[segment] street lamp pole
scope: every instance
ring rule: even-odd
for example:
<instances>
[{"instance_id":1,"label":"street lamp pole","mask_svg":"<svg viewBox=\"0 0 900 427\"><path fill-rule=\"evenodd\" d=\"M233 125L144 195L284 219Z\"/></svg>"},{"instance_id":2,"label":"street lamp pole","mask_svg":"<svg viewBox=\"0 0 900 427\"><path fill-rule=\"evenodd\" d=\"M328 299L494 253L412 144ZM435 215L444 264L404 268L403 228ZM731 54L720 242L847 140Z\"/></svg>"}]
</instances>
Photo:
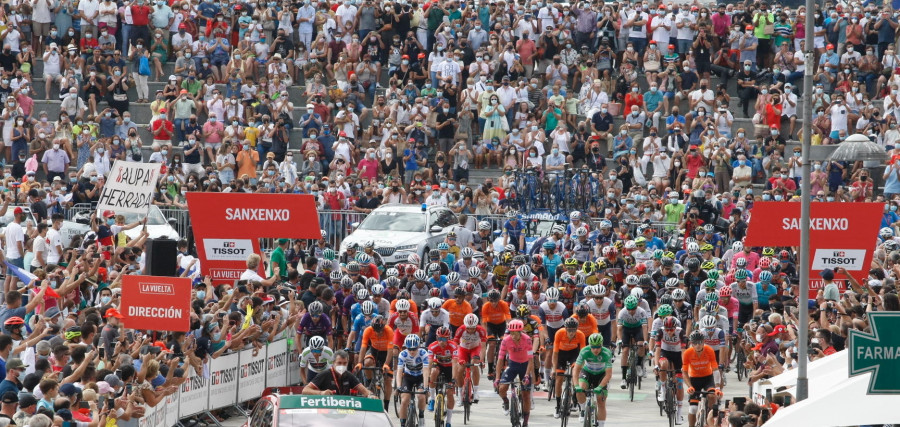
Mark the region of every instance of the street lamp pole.
<instances>
[{"instance_id":1,"label":"street lamp pole","mask_svg":"<svg viewBox=\"0 0 900 427\"><path fill-rule=\"evenodd\" d=\"M805 28L806 32L803 52L805 59L805 67L803 84L802 131L801 228L799 259L800 278L798 300L799 325L798 332L798 347L799 363L796 391L796 401L802 401L808 397L808 376L807 372L808 358L807 348L809 319L807 304L809 289L809 277L810 201L811 181L810 162L812 123L812 103L813 77L816 63L815 58L813 37L815 0L806 0Z\"/></svg>"}]
</instances>

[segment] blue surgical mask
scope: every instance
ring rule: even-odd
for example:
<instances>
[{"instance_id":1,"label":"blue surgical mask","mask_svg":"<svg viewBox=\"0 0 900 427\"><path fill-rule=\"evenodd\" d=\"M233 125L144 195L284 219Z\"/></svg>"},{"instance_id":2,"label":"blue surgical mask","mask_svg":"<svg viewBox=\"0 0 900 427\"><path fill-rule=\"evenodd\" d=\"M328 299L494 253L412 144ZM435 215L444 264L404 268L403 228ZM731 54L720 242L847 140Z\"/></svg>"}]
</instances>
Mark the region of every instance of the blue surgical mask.
<instances>
[{"instance_id":1,"label":"blue surgical mask","mask_svg":"<svg viewBox=\"0 0 900 427\"><path fill-rule=\"evenodd\" d=\"M197 291L197 293L196 294L198 299L205 299L206 293L205 291Z\"/></svg>"},{"instance_id":2,"label":"blue surgical mask","mask_svg":"<svg viewBox=\"0 0 900 427\"><path fill-rule=\"evenodd\" d=\"M100 301L102 305L107 305L110 303L111 299L112 298L108 296L104 296L100 298Z\"/></svg>"},{"instance_id":3,"label":"blue surgical mask","mask_svg":"<svg viewBox=\"0 0 900 427\"><path fill-rule=\"evenodd\" d=\"M108 225L113 225L115 224L115 220L111 218L106 220Z\"/></svg>"},{"instance_id":4,"label":"blue surgical mask","mask_svg":"<svg viewBox=\"0 0 900 427\"><path fill-rule=\"evenodd\" d=\"M212 340L217 342L220 341L221 341L221 332L217 332L217 333L212 334Z\"/></svg>"}]
</instances>

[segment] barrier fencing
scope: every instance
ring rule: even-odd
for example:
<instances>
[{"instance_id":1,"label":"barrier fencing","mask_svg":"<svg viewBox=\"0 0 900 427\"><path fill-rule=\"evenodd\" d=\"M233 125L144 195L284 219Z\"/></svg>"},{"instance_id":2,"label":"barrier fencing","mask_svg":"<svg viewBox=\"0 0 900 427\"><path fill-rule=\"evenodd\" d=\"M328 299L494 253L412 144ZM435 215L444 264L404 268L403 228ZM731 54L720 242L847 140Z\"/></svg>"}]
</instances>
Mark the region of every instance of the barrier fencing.
<instances>
[{"instance_id":1,"label":"barrier fencing","mask_svg":"<svg viewBox=\"0 0 900 427\"><path fill-rule=\"evenodd\" d=\"M259 398L267 387L280 387L298 384L300 380L299 355L294 352L293 340L283 338L268 344L254 356L254 349L248 349L223 355L218 358L209 360L202 373L196 373L190 368L192 374L179 388L178 392L172 394L154 407L144 406L144 416L139 419L117 422L119 427L171 427L177 425L180 420L197 415L206 414L210 411L228 407Z\"/></svg>"}]
</instances>

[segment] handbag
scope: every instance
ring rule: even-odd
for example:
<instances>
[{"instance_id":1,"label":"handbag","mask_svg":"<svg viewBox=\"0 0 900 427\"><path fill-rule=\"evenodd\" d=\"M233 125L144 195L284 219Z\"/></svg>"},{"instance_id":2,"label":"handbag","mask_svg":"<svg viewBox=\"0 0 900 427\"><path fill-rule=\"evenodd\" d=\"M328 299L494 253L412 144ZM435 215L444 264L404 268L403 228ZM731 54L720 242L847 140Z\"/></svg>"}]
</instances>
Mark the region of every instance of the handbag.
<instances>
[{"instance_id":1,"label":"handbag","mask_svg":"<svg viewBox=\"0 0 900 427\"><path fill-rule=\"evenodd\" d=\"M120 93L122 94L115 93L117 94L113 94L113 100L116 101L123 102L128 100L128 97L126 93Z\"/></svg>"}]
</instances>

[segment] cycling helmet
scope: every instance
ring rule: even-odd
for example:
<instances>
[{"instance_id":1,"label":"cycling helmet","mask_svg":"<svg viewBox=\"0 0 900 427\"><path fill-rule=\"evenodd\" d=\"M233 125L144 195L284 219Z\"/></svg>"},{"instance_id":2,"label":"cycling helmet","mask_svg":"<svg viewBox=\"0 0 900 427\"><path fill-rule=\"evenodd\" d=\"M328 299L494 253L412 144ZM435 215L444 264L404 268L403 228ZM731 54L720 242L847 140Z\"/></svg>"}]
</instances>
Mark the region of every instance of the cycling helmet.
<instances>
[{"instance_id":1,"label":"cycling helmet","mask_svg":"<svg viewBox=\"0 0 900 427\"><path fill-rule=\"evenodd\" d=\"M396 296L397 300L409 300L410 298L410 294L408 290L406 289L400 289L397 294Z\"/></svg>"},{"instance_id":2,"label":"cycling helmet","mask_svg":"<svg viewBox=\"0 0 900 427\"><path fill-rule=\"evenodd\" d=\"M515 319L510 321L507 327L510 332L516 332L516 331L520 332L524 329L524 325L522 321L517 319Z\"/></svg>"},{"instance_id":3,"label":"cycling helmet","mask_svg":"<svg viewBox=\"0 0 900 427\"><path fill-rule=\"evenodd\" d=\"M395 288L399 287L400 281L396 276L389 276L385 281L385 285L389 288Z\"/></svg>"},{"instance_id":4,"label":"cycling helmet","mask_svg":"<svg viewBox=\"0 0 900 427\"><path fill-rule=\"evenodd\" d=\"M527 261L527 259L522 255L517 255L513 257L513 264L517 266L524 265Z\"/></svg>"},{"instance_id":5,"label":"cycling helmet","mask_svg":"<svg viewBox=\"0 0 900 427\"><path fill-rule=\"evenodd\" d=\"M638 276L634 275L628 275L625 280L625 284L628 286L634 286L638 285L639 281L639 280Z\"/></svg>"},{"instance_id":6,"label":"cycling helmet","mask_svg":"<svg viewBox=\"0 0 900 427\"><path fill-rule=\"evenodd\" d=\"M671 295L669 294L664 294L664 295L660 297L659 302L660 306L666 304L671 306L673 303L673 299Z\"/></svg>"},{"instance_id":7,"label":"cycling helmet","mask_svg":"<svg viewBox=\"0 0 900 427\"><path fill-rule=\"evenodd\" d=\"M431 287L433 288L430 288L428 293L430 298L440 298L441 294L441 289L436 287Z\"/></svg>"},{"instance_id":8,"label":"cycling helmet","mask_svg":"<svg viewBox=\"0 0 900 427\"><path fill-rule=\"evenodd\" d=\"M698 243L694 242L690 242L692 243L688 243L686 248L689 253L695 253L700 251L700 247Z\"/></svg>"},{"instance_id":9,"label":"cycling helmet","mask_svg":"<svg viewBox=\"0 0 900 427\"><path fill-rule=\"evenodd\" d=\"M482 221L478 223L478 230L490 230L492 229L491 224L487 221Z\"/></svg>"},{"instance_id":10,"label":"cycling helmet","mask_svg":"<svg viewBox=\"0 0 900 427\"><path fill-rule=\"evenodd\" d=\"M630 295L636 297L639 301L643 296L643 290L640 288L636 287L636 288L631 289Z\"/></svg>"},{"instance_id":11,"label":"cycling helmet","mask_svg":"<svg viewBox=\"0 0 900 427\"><path fill-rule=\"evenodd\" d=\"M564 226L560 224L555 224L551 229L551 233L556 234L564 234L565 232L565 226Z\"/></svg>"},{"instance_id":12,"label":"cycling helmet","mask_svg":"<svg viewBox=\"0 0 900 427\"><path fill-rule=\"evenodd\" d=\"M578 211L572 211L569 216L571 220L576 221L576 220L580 220L581 216L581 213Z\"/></svg>"},{"instance_id":13,"label":"cycling helmet","mask_svg":"<svg viewBox=\"0 0 900 427\"><path fill-rule=\"evenodd\" d=\"M542 286L540 282L534 281L529 285L529 290L536 298L541 292L541 288Z\"/></svg>"},{"instance_id":14,"label":"cycling helmet","mask_svg":"<svg viewBox=\"0 0 900 427\"><path fill-rule=\"evenodd\" d=\"M460 251L460 256L465 259L474 257L474 251L472 248L466 247Z\"/></svg>"},{"instance_id":15,"label":"cycling helmet","mask_svg":"<svg viewBox=\"0 0 900 427\"><path fill-rule=\"evenodd\" d=\"M587 235L587 229L584 227L578 227L573 234L577 238L582 237Z\"/></svg>"},{"instance_id":16,"label":"cycling helmet","mask_svg":"<svg viewBox=\"0 0 900 427\"><path fill-rule=\"evenodd\" d=\"M519 212L518 212L514 210L511 210L506 213L506 217L509 219L518 219Z\"/></svg>"},{"instance_id":17,"label":"cycling helmet","mask_svg":"<svg viewBox=\"0 0 900 427\"><path fill-rule=\"evenodd\" d=\"M373 297L376 296L383 296L385 290L383 285L377 284L371 286L371 293Z\"/></svg>"},{"instance_id":18,"label":"cycling helmet","mask_svg":"<svg viewBox=\"0 0 900 427\"><path fill-rule=\"evenodd\" d=\"M639 235L643 234L647 231L649 227L645 224L637 227L636 231Z\"/></svg>"},{"instance_id":19,"label":"cycling helmet","mask_svg":"<svg viewBox=\"0 0 900 427\"><path fill-rule=\"evenodd\" d=\"M736 260L735 263L736 266L741 269L746 268L747 264L747 260L746 257L741 257Z\"/></svg>"},{"instance_id":20,"label":"cycling helmet","mask_svg":"<svg viewBox=\"0 0 900 427\"><path fill-rule=\"evenodd\" d=\"M672 291L672 297L673 301L682 301L686 299L686 292L682 289L676 289Z\"/></svg>"},{"instance_id":21,"label":"cycling helmet","mask_svg":"<svg viewBox=\"0 0 900 427\"><path fill-rule=\"evenodd\" d=\"M385 270L385 276L390 277L395 277L399 276L399 272L397 268L392 267Z\"/></svg>"},{"instance_id":22,"label":"cycling helmet","mask_svg":"<svg viewBox=\"0 0 900 427\"><path fill-rule=\"evenodd\" d=\"M375 285L379 283L377 279L373 277L368 277L365 282L366 288L370 288Z\"/></svg>"},{"instance_id":23,"label":"cycling helmet","mask_svg":"<svg viewBox=\"0 0 900 427\"><path fill-rule=\"evenodd\" d=\"M639 285L643 288L650 287L652 284L652 280L651 276L647 274L644 274L639 277Z\"/></svg>"},{"instance_id":24,"label":"cycling helmet","mask_svg":"<svg viewBox=\"0 0 900 427\"><path fill-rule=\"evenodd\" d=\"M588 275L592 274L595 270L595 265L594 263L590 261L586 261L582 266L582 272L587 275Z\"/></svg>"},{"instance_id":25,"label":"cycling helmet","mask_svg":"<svg viewBox=\"0 0 900 427\"><path fill-rule=\"evenodd\" d=\"M326 340L322 337L317 335L314 335L309 339L308 344L309 348L314 351L322 351L326 344Z\"/></svg>"},{"instance_id":26,"label":"cycling helmet","mask_svg":"<svg viewBox=\"0 0 900 427\"><path fill-rule=\"evenodd\" d=\"M21 319L23 318L17 316L13 316L8 319L4 322L4 325L9 326L25 325L24 324L24 319Z\"/></svg>"},{"instance_id":27,"label":"cycling helmet","mask_svg":"<svg viewBox=\"0 0 900 427\"><path fill-rule=\"evenodd\" d=\"M656 259L662 259L663 255L664 255L664 251L660 249L656 249L653 253L653 258Z\"/></svg>"},{"instance_id":28,"label":"cycling helmet","mask_svg":"<svg viewBox=\"0 0 900 427\"><path fill-rule=\"evenodd\" d=\"M713 269L714 270L707 271L707 275L708 279L717 280L720 278L720 274L719 270Z\"/></svg>"},{"instance_id":29,"label":"cycling helmet","mask_svg":"<svg viewBox=\"0 0 900 427\"><path fill-rule=\"evenodd\" d=\"M449 339L451 335L451 332L449 328L445 326L442 326L436 330L436 337L439 338L445 338Z\"/></svg>"},{"instance_id":30,"label":"cycling helmet","mask_svg":"<svg viewBox=\"0 0 900 427\"><path fill-rule=\"evenodd\" d=\"M679 283L679 279L677 277L674 277L667 279L665 283L665 287L668 289L673 289L678 287Z\"/></svg>"},{"instance_id":31,"label":"cycling helmet","mask_svg":"<svg viewBox=\"0 0 900 427\"><path fill-rule=\"evenodd\" d=\"M713 314L717 314L719 310L719 306L717 302L715 301L708 301L704 304L704 308L706 312L706 313Z\"/></svg>"},{"instance_id":32,"label":"cycling helmet","mask_svg":"<svg viewBox=\"0 0 900 427\"><path fill-rule=\"evenodd\" d=\"M371 258L368 254L364 253L358 253L356 257L357 262L361 264L368 264L371 262Z\"/></svg>"},{"instance_id":33,"label":"cycling helmet","mask_svg":"<svg viewBox=\"0 0 900 427\"><path fill-rule=\"evenodd\" d=\"M775 251L774 248L770 247L764 247L762 251L762 255L765 257L771 257L775 255Z\"/></svg>"},{"instance_id":34,"label":"cycling helmet","mask_svg":"<svg viewBox=\"0 0 900 427\"><path fill-rule=\"evenodd\" d=\"M703 229L705 233L713 233L714 231L714 226L711 224L707 224L703 226Z\"/></svg>"},{"instance_id":35,"label":"cycling helmet","mask_svg":"<svg viewBox=\"0 0 900 427\"><path fill-rule=\"evenodd\" d=\"M546 292L546 296L548 300L555 301L559 299L560 293L558 289L554 287L549 287Z\"/></svg>"},{"instance_id":36,"label":"cycling helmet","mask_svg":"<svg viewBox=\"0 0 900 427\"><path fill-rule=\"evenodd\" d=\"M767 270L771 268L771 259L767 257L764 257L760 259L758 263L758 267L762 270Z\"/></svg>"},{"instance_id":37,"label":"cycling helmet","mask_svg":"<svg viewBox=\"0 0 900 427\"><path fill-rule=\"evenodd\" d=\"M691 257L686 260L684 265L688 270L692 272L696 272L699 268L700 266L700 262L697 258Z\"/></svg>"},{"instance_id":38,"label":"cycling helmet","mask_svg":"<svg viewBox=\"0 0 900 427\"><path fill-rule=\"evenodd\" d=\"M323 252L323 258L326 260L332 261L336 258L336 254L334 250L330 248L326 248Z\"/></svg>"},{"instance_id":39,"label":"cycling helmet","mask_svg":"<svg viewBox=\"0 0 900 427\"><path fill-rule=\"evenodd\" d=\"M674 260L675 256L675 253L671 251L667 251L664 253L664 257L667 258Z\"/></svg>"},{"instance_id":40,"label":"cycling helmet","mask_svg":"<svg viewBox=\"0 0 900 427\"><path fill-rule=\"evenodd\" d=\"M529 266L525 265L520 265L516 270L516 276L521 280L528 280L531 278L532 274L531 269Z\"/></svg>"},{"instance_id":41,"label":"cycling helmet","mask_svg":"<svg viewBox=\"0 0 900 427\"><path fill-rule=\"evenodd\" d=\"M355 261L350 261L347 265L347 271L352 274L358 274L360 270L360 265Z\"/></svg>"},{"instance_id":42,"label":"cycling helmet","mask_svg":"<svg viewBox=\"0 0 900 427\"><path fill-rule=\"evenodd\" d=\"M732 293L732 289L731 286L726 285L721 288L718 292L718 296L721 298L731 297Z\"/></svg>"},{"instance_id":43,"label":"cycling helmet","mask_svg":"<svg viewBox=\"0 0 900 427\"><path fill-rule=\"evenodd\" d=\"M733 252L738 252L743 251L744 246L742 242L740 241L736 241L732 244L732 248Z\"/></svg>"},{"instance_id":44,"label":"cycling helmet","mask_svg":"<svg viewBox=\"0 0 900 427\"><path fill-rule=\"evenodd\" d=\"M496 302L500 300L501 294L497 289L490 289L492 290L488 291L487 296L488 300L492 302Z\"/></svg>"},{"instance_id":45,"label":"cycling helmet","mask_svg":"<svg viewBox=\"0 0 900 427\"><path fill-rule=\"evenodd\" d=\"M564 260L564 265L567 267L577 267L578 263L578 261L574 258L568 258Z\"/></svg>"},{"instance_id":46,"label":"cycling helmet","mask_svg":"<svg viewBox=\"0 0 900 427\"><path fill-rule=\"evenodd\" d=\"M663 324L663 328L667 330L673 330L677 328L678 324L677 319L673 316L669 316L664 319Z\"/></svg>"},{"instance_id":47,"label":"cycling helmet","mask_svg":"<svg viewBox=\"0 0 900 427\"><path fill-rule=\"evenodd\" d=\"M706 261L702 263L700 268L705 271L707 271L715 268L715 264L711 261Z\"/></svg>"},{"instance_id":48,"label":"cycling helmet","mask_svg":"<svg viewBox=\"0 0 900 427\"><path fill-rule=\"evenodd\" d=\"M440 298L437 298L433 297L428 300L428 305L429 309L434 310L438 310L442 307L442 302Z\"/></svg>"},{"instance_id":49,"label":"cycling helmet","mask_svg":"<svg viewBox=\"0 0 900 427\"><path fill-rule=\"evenodd\" d=\"M525 281L517 281L514 287L515 291L518 291L523 292L527 290L527 285Z\"/></svg>"},{"instance_id":50,"label":"cycling helmet","mask_svg":"<svg viewBox=\"0 0 900 427\"><path fill-rule=\"evenodd\" d=\"M427 273L423 270L416 270L414 274L414 279L417 281L426 281L427 279Z\"/></svg>"},{"instance_id":51,"label":"cycling helmet","mask_svg":"<svg viewBox=\"0 0 900 427\"><path fill-rule=\"evenodd\" d=\"M446 242L441 242L437 245L437 249L440 250L449 250L450 247L449 246Z\"/></svg>"},{"instance_id":52,"label":"cycling helmet","mask_svg":"<svg viewBox=\"0 0 900 427\"><path fill-rule=\"evenodd\" d=\"M590 346L595 348L604 346L603 345L603 335L599 333L594 333L590 335L588 339L588 343Z\"/></svg>"},{"instance_id":53,"label":"cycling helmet","mask_svg":"<svg viewBox=\"0 0 900 427\"><path fill-rule=\"evenodd\" d=\"M516 316L520 318L524 318L528 317L531 313L531 311L530 307L526 304L521 304L516 307Z\"/></svg>"},{"instance_id":54,"label":"cycling helmet","mask_svg":"<svg viewBox=\"0 0 900 427\"><path fill-rule=\"evenodd\" d=\"M412 278L415 273L418 269L416 265L408 264L404 267L405 272L404 270L406 276Z\"/></svg>"},{"instance_id":55,"label":"cycling helmet","mask_svg":"<svg viewBox=\"0 0 900 427\"><path fill-rule=\"evenodd\" d=\"M714 250L714 248L712 244L706 243L700 247L701 252L710 252Z\"/></svg>"},{"instance_id":56,"label":"cycling helmet","mask_svg":"<svg viewBox=\"0 0 900 427\"><path fill-rule=\"evenodd\" d=\"M468 269L467 273L468 273L470 279L473 279L479 277L481 273L481 269L477 266L473 266Z\"/></svg>"},{"instance_id":57,"label":"cycling helmet","mask_svg":"<svg viewBox=\"0 0 900 427\"><path fill-rule=\"evenodd\" d=\"M545 241L542 245L543 249L548 250L554 250L556 249L556 245L554 242L547 240L549 241Z\"/></svg>"},{"instance_id":58,"label":"cycling helmet","mask_svg":"<svg viewBox=\"0 0 900 427\"><path fill-rule=\"evenodd\" d=\"M452 285L452 284L456 284L460 281L460 277L459 273L455 272L450 272L447 276L448 283Z\"/></svg>"},{"instance_id":59,"label":"cycling helmet","mask_svg":"<svg viewBox=\"0 0 900 427\"><path fill-rule=\"evenodd\" d=\"M636 244L635 241L631 240L627 240L625 244L625 249L629 250L633 250L636 248Z\"/></svg>"},{"instance_id":60,"label":"cycling helmet","mask_svg":"<svg viewBox=\"0 0 900 427\"><path fill-rule=\"evenodd\" d=\"M671 316L673 312L673 308L669 305L667 304L663 304L658 307L657 312L657 316L660 317L664 317Z\"/></svg>"},{"instance_id":61,"label":"cycling helmet","mask_svg":"<svg viewBox=\"0 0 900 427\"><path fill-rule=\"evenodd\" d=\"M341 271L338 270L334 270L329 273L329 277L332 282L335 282L340 283L342 280L343 275L342 275Z\"/></svg>"},{"instance_id":62,"label":"cycling helmet","mask_svg":"<svg viewBox=\"0 0 900 427\"><path fill-rule=\"evenodd\" d=\"M781 250L779 254L779 257L782 259L789 259L790 257L790 252L786 250Z\"/></svg>"},{"instance_id":63,"label":"cycling helmet","mask_svg":"<svg viewBox=\"0 0 900 427\"><path fill-rule=\"evenodd\" d=\"M578 326L578 322L575 318L569 317L564 322L564 328L569 329L576 329Z\"/></svg>"},{"instance_id":64,"label":"cycling helmet","mask_svg":"<svg viewBox=\"0 0 900 427\"><path fill-rule=\"evenodd\" d=\"M409 301L405 299L401 299L396 301L395 308L398 311L409 311L411 307L411 305Z\"/></svg>"},{"instance_id":65,"label":"cycling helmet","mask_svg":"<svg viewBox=\"0 0 900 427\"><path fill-rule=\"evenodd\" d=\"M706 314L701 320L700 323L700 328L704 329L708 329L715 328L717 324L717 319L715 315Z\"/></svg>"},{"instance_id":66,"label":"cycling helmet","mask_svg":"<svg viewBox=\"0 0 900 427\"><path fill-rule=\"evenodd\" d=\"M314 317L322 315L324 308L322 303L318 301L313 301L310 305L308 310L310 315Z\"/></svg>"},{"instance_id":67,"label":"cycling helmet","mask_svg":"<svg viewBox=\"0 0 900 427\"><path fill-rule=\"evenodd\" d=\"M421 262L421 261L420 257L416 254L412 253L407 256L407 263L409 264L418 266Z\"/></svg>"},{"instance_id":68,"label":"cycling helmet","mask_svg":"<svg viewBox=\"0 0 900 427\"><path fill-rule=\"evenodd\" d=\"M368 299L369 297L369 292L364 288L358 290L355 295L357 300L360 301L364 301Z\"/></svg>"},{"instance_id":69,"label":"cycling helmet","mask_svg":"<svg viewBox=\"0 0 900 427\"><path fill-rule=\"evenodd\" d=\"M607 287L603 285L595 285L594 288L593 292L593 296L600 296L605 297L608 291Z\"/></svg>"},{"instance_id":70,"label":"cycling helmet","mask_svg":"<svg viewBox=\"0 0 900 427\"><path fill-rule=\"evenodd\" d=\"M696 330L691 333L689 337L689 341L693 344L694 343L700 343L704 342L704 338L702 332L698 331L700 330Z\"/></svg>"},{"instance_id":71,"label":"cycling helmet","mask_svg":"<svg viewBox=\"0 0 900 427\"><path fill-rule=\"evenodd\" d=\"M365 316L369 316L373 314L376 309L376 306L374 302L367 300L362 303L361 307L361 311L364 315Z\"/></svg>"},{"instance_id":72,"label":"cycling helmet","mask_svg":"<svg viewBox=\"0 0 900 427\"><path fill-rule=\"evenodd\" d=\"M735 279L738 280L747 280L749 276L749 275L748 271L744 269L740 269L735 272Z\"/></svg>"},{"instance_id":73,"label":"cycling helmet","mask_svg":"<svg viewBox=\"0 0 900 427\"><path fill-rule=\"evenodd\" d=\"M504 251L506 252L513 253L515 250L515 246L510 243L504 246Z\"/></svg>"},{"instance_id":74,"label":"cycling helmet","mask_svg":"<svg viewBox=\"0 0 900 427\"><path fill-rule=\"evenodd\" d=\"M439 263L435 262L429 264L428 269L429 274L436 274L434 273L440 274L441 270L441 266Z\"/></svg>"},{"instance_id":75,"label":"cycling helmet","mask_svg":"<svg viewBox=\"0 0 900 427\"><path fill-rule=\"evenodd\" d=\"M460 284L460 288L462 288L465 290L466 294L474 294L475 290L475 284L471 282L466 281L462 281Z\"/></svg>"},{"instance_id":76,"label":"cycling helmet","mask_svg":"<svg viewBox=\"0 0 900 427\"><path fill-rule=\"evenodd\" d=\"M455 288L453 294L454 297L461 297L465 296L466 293L465 290L462 286L459 286Z\"/></svg>"},{"instance_id":77,"label":"cycling helmet","mask_svg":"<svg viewBox=\"0 0 900 427\"><path fill-rule=\"evenodd\" d=\"M639 303L637 298L633 295L629 295L624 301L624 304L627 310L632 310L637 308Z\"/></svg>"},{"instance_id":78,"label":"cycling helmet","mask_svg":"<svg viewBox=\"0 0 900 427\"><path fill-rule=\"evenodd\" d=\"M465 316L463 320L464 325L467 327L473 328L478 326L479 322L478 316L473 313L470 313Z\"/></svg>"},{"instance_id":79,"label":"cycling helmet","mask_svg":"<svg viewBox=\"0 0 900 427\"><path fill-rule=\"evenodd\" d=\"M342 288L346 289L350 288L354 286L354 283L352 279L348 276L344 276L343 278L342 276L340 283Z\"/></svg>"},{"instance_id":80,"label":"cycling helmet","mask_svg":"<svg viewBox=\"0 0 900 427\"><path fill-rule=\"evenodd\" d=\"M589 315L590 311L589 307L585 304L580 304L576 307L575 312L578 317L585 317Z\"/></svg>"},{"instance_id":81,"label":"cycling helmet","mask_svg":"<svg viewBox=\"0 0 900 427\"><path fill-rule=\"evenodd\" d=\"M707 288L714 288L717 286L717 282L714 280L712 279L708 279L703 282L703 286Z\"/></svg>"},{"instance_id":82,"label":"cycling helmet","mask_svg":"<svg viewBox=\"0 0 900 427\"><path fill-rule=\"evenodd\" d=\"M404 346L409 350L417 350L421 343L419 336L415 334L410 334L405 337L404 342Z\"/></svg>"},{"instance_id":83,"label":"cycling helmet","mask_svg":"<svg viewBox=\"0 0 900 427\"><path fill-rule=\"evenodd\" d=\"M604 219L599 222L599 229L611 229L612 227L612 222L606 219Z\"/></svg>"},{"instance_id":84,"label":"cycling helmet","mask_svg":"<svg viewBox=\"0 0 900 427\"><path fill-rule=\"evenodd\" d=\"M661 260L661 266L664 267L672 268L674 265L674 261L672 257L664 256Z\"/></svg>"},{"instance_id":85,"label":"cycling helmet","mask_svg":"<svg viewBox=\"0 0 900 427\"><path fill-rule=\"evenodd\" d=\"M684 241L686 245L690 245L690 243L695 243L696 241L697 240L693 237L687 237Z\"/></svg>"},{"instance_id":86,"label":"cycling helmet","mask_svg":"<svg viewBox=\"0 0 900 427\"><path fill-rule=\"evenodd\" d=\"M759 277L760 282L767 283L771 282L772 278L772 273L768 271L761 271Z\"/></svg>"}]
</instances>

